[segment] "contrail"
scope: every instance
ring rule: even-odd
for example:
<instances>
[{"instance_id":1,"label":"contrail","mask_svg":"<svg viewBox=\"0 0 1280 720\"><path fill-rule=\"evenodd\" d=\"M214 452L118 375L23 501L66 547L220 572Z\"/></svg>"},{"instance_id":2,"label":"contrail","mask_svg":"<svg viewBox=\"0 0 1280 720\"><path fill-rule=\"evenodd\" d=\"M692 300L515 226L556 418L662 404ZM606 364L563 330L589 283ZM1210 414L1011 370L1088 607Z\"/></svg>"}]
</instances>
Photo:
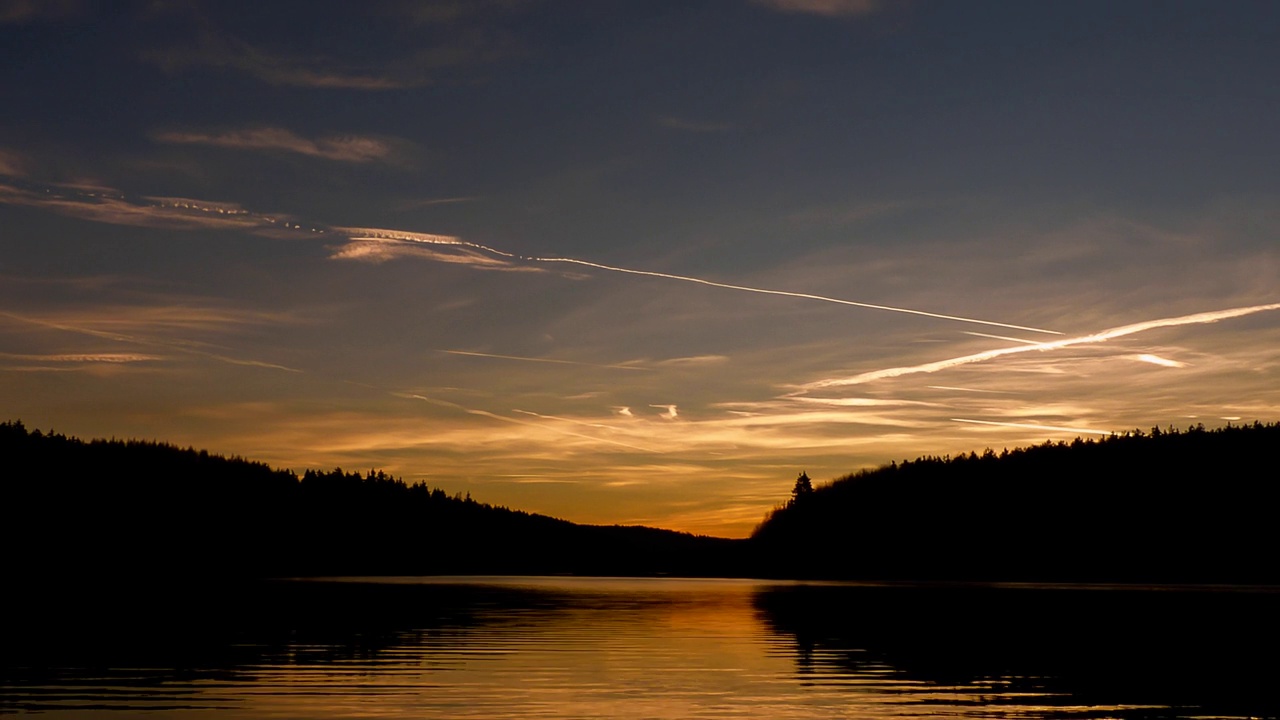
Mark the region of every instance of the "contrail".
<instances>
[{"instance_id":1,"label":"contrail","mask_svg":"<svg viewBox=\"0 0 1280 720\"><path fill-rule=\"evenodd\" d=\"M1114 432L1100 430L1042 425L1027 423L1018 423L987 421L959 418L951 418L952 421L964 423L994 426L1009 427L1060 432L1106 435L1112 435Z\"/></svg>"},{"instance_id":2,"label":"contrail","mask_svg":"<svg viewBox=\"0 0 1280 720\"><path fill-rule=\"evenodd\" d=\"M984 325L1052 335L1063 335L1061 332L1039 328L944 314L899 307L860 302L806 293L752 287L718 282L694 277L651 271L638 270L607 265L573 258L555 257L533 257L517 256L524 260L545 263L568 263L615 272L668 279L745 292L798 298L892 312L922 316L959 322Z\"/></svg>"},{"instance_id":3,"label":"contrail","mask_svg":"<svg viewBox=\"0 0 1280 720\"><path fill-rule=\"evenodd\" d=\"M527 357L457 350L439 350L439 352L456 355L491 358L531 362L561 364L631 371L650 371L650 368L626 365L589 363L585 362L557 359Z\"/></svg>"},{"instance_id":4,"label":"contrail","mask_svg":"<svg viewBox=\"0 0 1280 720\"><path fill-rule=\"evenodd\" d=\"M74 192L64 197L65 187L48 185L45 190L57 188L60 196L49 198L44 194L17 187L0 201L31 205L54 205L69 214L101 222L142 226L178 223L184 227L233 227L263 231L294 231L325 234L327 229L317 224L304 225L300 222L243 209L236 205L181 198L145 197L141 201L128 199L116 190L105 193ZM797 298L890 312L1053 335L1063 335L1058 331L900 307L868 303L812 294L723 283L689 276L626 268L567 257L523 256L452 236L386 229L333 226L327 231L346 236L348 241L381 240L466 247L509 259L526 262L571 264L613 272L667 279L744 292Z\"/></svg>"},{"instance_id":5,"label":"contrail","mask_svg":"<svg viewBox=\"0 0 1280 720\"><path fill-rule=\"evenodd\" d=\"M1006 336L970 331L964 331L963 334L979 337L1001 340L1009 342L1014 342L1026 344L1037 344L1041 341L1036 341Z\"/></svg>"},{"instance_id":6,"label":"contrail","mask_svg":"<svg viewBox=\"0 0 1280 720\"><path fill-rule=\"evenodd\" d=\"M1146 321L1118 327L1087 335L1027 345L997 349L969 355L912 366L890 368L862 373L851 377L818 381L801 386L807 390L812 389L863 384L877 380L921 373L931 373L963 365L982 362L1004 356L1035 351L1047 351L1077 345L1104 342L1108 340L1159 328L1195 324L1201 324L1279 309L1280 303L1261 305L1200 313L1184 316Z\"/></svg>"},{"instance_id":7,"label":"contrail","mask_svg":"<svg viewBox=\"0 0 1280 720\"><path fill-rule=\"evenodd\" d=\"M688 276L614 266L568 257L526 256L508 252L453 236L437 235L385 229L340 227L334 229L354 238L386 239L425 244L462 246L494 254L506 258L528 262L571 264L613 272L673 280L738 291L811 300L870 309L935 318L939 319L1061 336L1061 332L1045 329L900 307L861 302L806 293L762 288L725 283Z\"/></svg>"}]
</instances>

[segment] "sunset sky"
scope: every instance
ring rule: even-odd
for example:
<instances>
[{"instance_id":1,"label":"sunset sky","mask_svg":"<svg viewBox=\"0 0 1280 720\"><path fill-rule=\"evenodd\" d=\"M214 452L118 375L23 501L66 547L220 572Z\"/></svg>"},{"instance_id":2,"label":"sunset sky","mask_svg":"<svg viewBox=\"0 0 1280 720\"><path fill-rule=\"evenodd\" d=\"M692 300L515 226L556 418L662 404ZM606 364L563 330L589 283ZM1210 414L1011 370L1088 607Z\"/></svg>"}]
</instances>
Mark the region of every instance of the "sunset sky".
<instances>
[{"instance_id":1,"label":"sunset sky","mask_svg":"<svg viewBox=\"0 0 1280 720\"><path fill-rule=\"evenodd\" d=\"M289 467L385 471L491 503L593 523L637 523L726 536L745 536L805 470L818 482L891 461L1163 426L1280 420L1280 2L956 2L920 0L447 0L419 3L0 0L0 417L77 436L156 439Z\"/></svg>"}]
</instances>

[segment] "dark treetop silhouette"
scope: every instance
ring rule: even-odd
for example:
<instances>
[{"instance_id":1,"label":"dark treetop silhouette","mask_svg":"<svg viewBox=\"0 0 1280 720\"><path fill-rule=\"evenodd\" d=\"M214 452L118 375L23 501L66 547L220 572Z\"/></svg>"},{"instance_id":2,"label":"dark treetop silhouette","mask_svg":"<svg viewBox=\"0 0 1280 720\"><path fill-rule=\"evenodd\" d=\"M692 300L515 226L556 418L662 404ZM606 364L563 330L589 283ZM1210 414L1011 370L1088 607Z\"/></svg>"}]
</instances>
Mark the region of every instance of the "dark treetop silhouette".
<instances>
[{"instance_id":1,"label":"dark treetop silhouette","mask_svg":"<svg viewBox=\"0 0 1280 720\"><path fill-rule=\"evenodd\" d=\"M30 432L20 422L0 424L0 452L7 462L7 478L0 485L0 504L6 515L0 535L10 550L11 570L48 577L74 574L172 577L364 574L534 573L621 574L702 574L710 567L736 569L733 553L742 543L644 527L590 526L484 504L420 484L407 484L382 472L307 471L301 476L261 464L153 442L84 441L52 433Z\"/></svg>"},{"instance_id":2,"label":"dark treetop silhouette","mask_svg":"<svg viewBox=\"0 0 1280 720\"><path fill-rule=\"evenodd\" d=\"M1273 557L1276 474L1273 453L1280 444L1280 424L1128 433L1098 441L1059 442L1011 451L923 458L861 472L816 488L802 472L789 501L766 518L749 540L726 540L642 527L590 526L490 505L374 472L294 472L154 442L82 440L0 423L0 452L7 462L0 498L10 571L29 576L242 577L351 574L554 573L621 575L662 574L864 579L1247 583L1280 583Z\"/></svg>"},{"instance_id":3,"label":"dark treetop silhouette","mask_svg":"<svg viewBox=\"0 0 1280 720\"><path fill-rule=\"evenodd\" d=\"M1096 441L1052 442L997 454L991 450L952 457L927 457L857 473L808 492L796 491L791 502L775 510L754 532L755 560L767 574L783 576L894 579L1147 582L1274 583L1280 580L1274 558L1277 485L1275 454L1280 445L1280 424L1204 429L1135 431Z\"/></svg>"}]
</instances>

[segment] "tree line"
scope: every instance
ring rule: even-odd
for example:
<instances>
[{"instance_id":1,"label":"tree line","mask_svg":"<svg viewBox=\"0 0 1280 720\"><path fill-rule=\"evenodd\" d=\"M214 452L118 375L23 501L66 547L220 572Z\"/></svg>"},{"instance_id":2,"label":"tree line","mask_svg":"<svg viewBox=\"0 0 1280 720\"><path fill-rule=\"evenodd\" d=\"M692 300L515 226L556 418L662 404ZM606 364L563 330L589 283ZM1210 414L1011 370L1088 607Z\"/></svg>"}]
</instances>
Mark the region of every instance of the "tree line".
<instances>
[{"instance_id":1,"label":"tree line","mask_svg":"<svg viewBox=\"0 0 1280 720\"><path fill-rule=\"evenodd\" d=\"M1051 442L1025 448L939 457L927 456L856 473L808 491L800 481L790 502L774 510L751 535L757 564L765 574L793 577L1040 581L1270 583L1280 581L1273 555L1277 545L1274 527L1280 481L1275 459L1280 443L1280 422L1208 429L1202 427L1137 430L1100 439Z\"/></svg>"},{"instance_id":2,"label":"tree line","mask_svg":"<svg viewBox=\"0 0 1280 720\"><path fill-rule=\"evenodd\" d=\"M1280 424L1135 431L1100 439L1050 442L1026 448L904 460L816 486L802 472L789 500L767 516L747 541L711 538L652 528L584 525L480 502L378 472L305 471L301 475L247 460L156 442L79 439L0 422L0 455L5 461L0 487L0 538L9 550L7 567L22 576L78 576L235 577L406 574L548 574L737 576L889 580L1280 583L1274 562L1277 483L1275 452L1280 446Z\"/></svg>"},{"instance_id":3,"label":"tree line","mask_svg":"<svg viewBox=\"0 0 1280 720\"><path fill-rule=\"evenodd\" d=\"M739 543L652 528L584 525L489 504L371 470L365 473L308 470L300 475L261 463L155 442L107 440L84 441L52 432L29 431L21 422L0 423L0 454L6 466L0 492L3 520L0 536L10 550L8 567L22 575L155 575L159 577L494 573L665 574L705 574L709 567L732 567Z\"/></svg>"}]
</instances>

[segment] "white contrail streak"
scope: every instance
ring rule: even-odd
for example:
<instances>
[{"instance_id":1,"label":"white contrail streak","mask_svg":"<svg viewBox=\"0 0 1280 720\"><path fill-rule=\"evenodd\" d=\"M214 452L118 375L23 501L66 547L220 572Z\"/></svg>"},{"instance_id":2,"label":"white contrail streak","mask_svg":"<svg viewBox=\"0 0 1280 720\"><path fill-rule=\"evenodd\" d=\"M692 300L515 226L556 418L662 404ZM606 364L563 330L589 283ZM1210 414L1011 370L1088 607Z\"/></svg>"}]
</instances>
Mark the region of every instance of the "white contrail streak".
<instances>
[{"instance_id":1,"label":"white contrail streak","mask_svg":"<svg viewBox=\"0 0 1280 720\"><path fill-rule=\"evenodd\" d=\"M1014 342L1026 344L1037 344L1041 341L1028 340L1026 339L969 331L965 331L963 334L979 337L1001 340L1009 342Z\"/></svg>"},{"instance_id":2,"label":"white contrail streak","mask_svg":"<svg viewBox=\"0 0 1280 720\"><path fill-rule=\"evenodd\" d=\"M1113 435L1111 431L1043 425L1026 423L1016 423L978 420L959 418L951 418L952 421L964 423L993 426L1009 427L1060 432L1106 435Z\"/></svg>"},{"instance_id":3,"label":"white contrail streak","mask_svg":"<svg viewBox=\"0 0 1280 720\"><path fill-rule=\"evenodd\" d=\"M1044 329L912 309L861 302L805 293L759 288L718 282L694 277L611 266L572 258L556 257L530 257L518 256L523 260L546 263L568 263L615 272L668 279L739 291L812 300L870 309L929 317L959 322L1007 328L1045 334L1062 335L1061 332Z\"/></svg>"},{"instance_id":4,"label":"white contrail streak","mask_svg":"<svg viewBox=\"0 0 1280 720\"><path fill-rule=\"evenodd\" d=\"M812 389L863 384L877 380L921 373L931 373L963 365L981 362L1009 355L1037 351L1042 352L1076 345L1097 343L1158 328L1207 323L1273 310L1280 309L1280 303L1261 305L1200 313L1184 316L1147 321L1118 327L1087 335L1040 343L997 349L969 355L912 366L890 368L862 373L851 377L818 381L801 386L806 390Z\"/></svg>"},{"instance_id":5,"label":"white contrail streak","mask_svg":"<svg viewBox=\"0 0 1280 720\"><path fill-rule=\"evenodd\" d=\"M59 195L48 197L28 189L3 185L0 189L0 202L53 207L70 214L101 222L138 226L178 224L182 227L234 227L262 231L300 231L323 234L327 229L243 209L238 206L183 198L146 197L139 201L131 200L113 189L109 194L78 192L68 192L61 186L47 186L45 190L59 189ZM843 305L1058 336L1064 333L1051 330L892 306L861 302L812 294L723 283L694 277L613 266L567 257L523 256L451 236L379 228L331 227L329 231L345 236L349 243L348 252L334 254L339 259L373 259L381 257L369 247L351 247L363 240L374 240L464 247L523 262L572 264L613 272L667 279L738 291L811 300Z\"/></svg>"},{"instance_id":6,"label":"white contrail streak","mask_svg":"<svg viewBox=\"0 0 1280 720\"><path fill-rule=\"evenodd\" d=\"M502 257L529 262L571 264L613 272L673 280L738 291L811 300L870 309L922 316L959 322L1006 328L1044 334L1063 335L1058 331L905 308L861 302L812 294L723 283L689 276L619 267L574 258L560 257L523 256L452 236L436 235L393 230L369 228L334 228L351 236L396 240L425 244L462 246L495 254Z\"/></svg>"},{"instance_id":7,"label":"white contrail streak","mask_svg":"<svg viewBox=\"0 0 1280 720\"><path fill-rule=\"evenodd\" d=\"M650 371L650 368L626 365L589 363L585 362L557 359L529 357L477 352L456 350L439 350L439 352L456 355L490 358L530 362L561 364L631 371Z\"/></svg>"}]
</instances>

